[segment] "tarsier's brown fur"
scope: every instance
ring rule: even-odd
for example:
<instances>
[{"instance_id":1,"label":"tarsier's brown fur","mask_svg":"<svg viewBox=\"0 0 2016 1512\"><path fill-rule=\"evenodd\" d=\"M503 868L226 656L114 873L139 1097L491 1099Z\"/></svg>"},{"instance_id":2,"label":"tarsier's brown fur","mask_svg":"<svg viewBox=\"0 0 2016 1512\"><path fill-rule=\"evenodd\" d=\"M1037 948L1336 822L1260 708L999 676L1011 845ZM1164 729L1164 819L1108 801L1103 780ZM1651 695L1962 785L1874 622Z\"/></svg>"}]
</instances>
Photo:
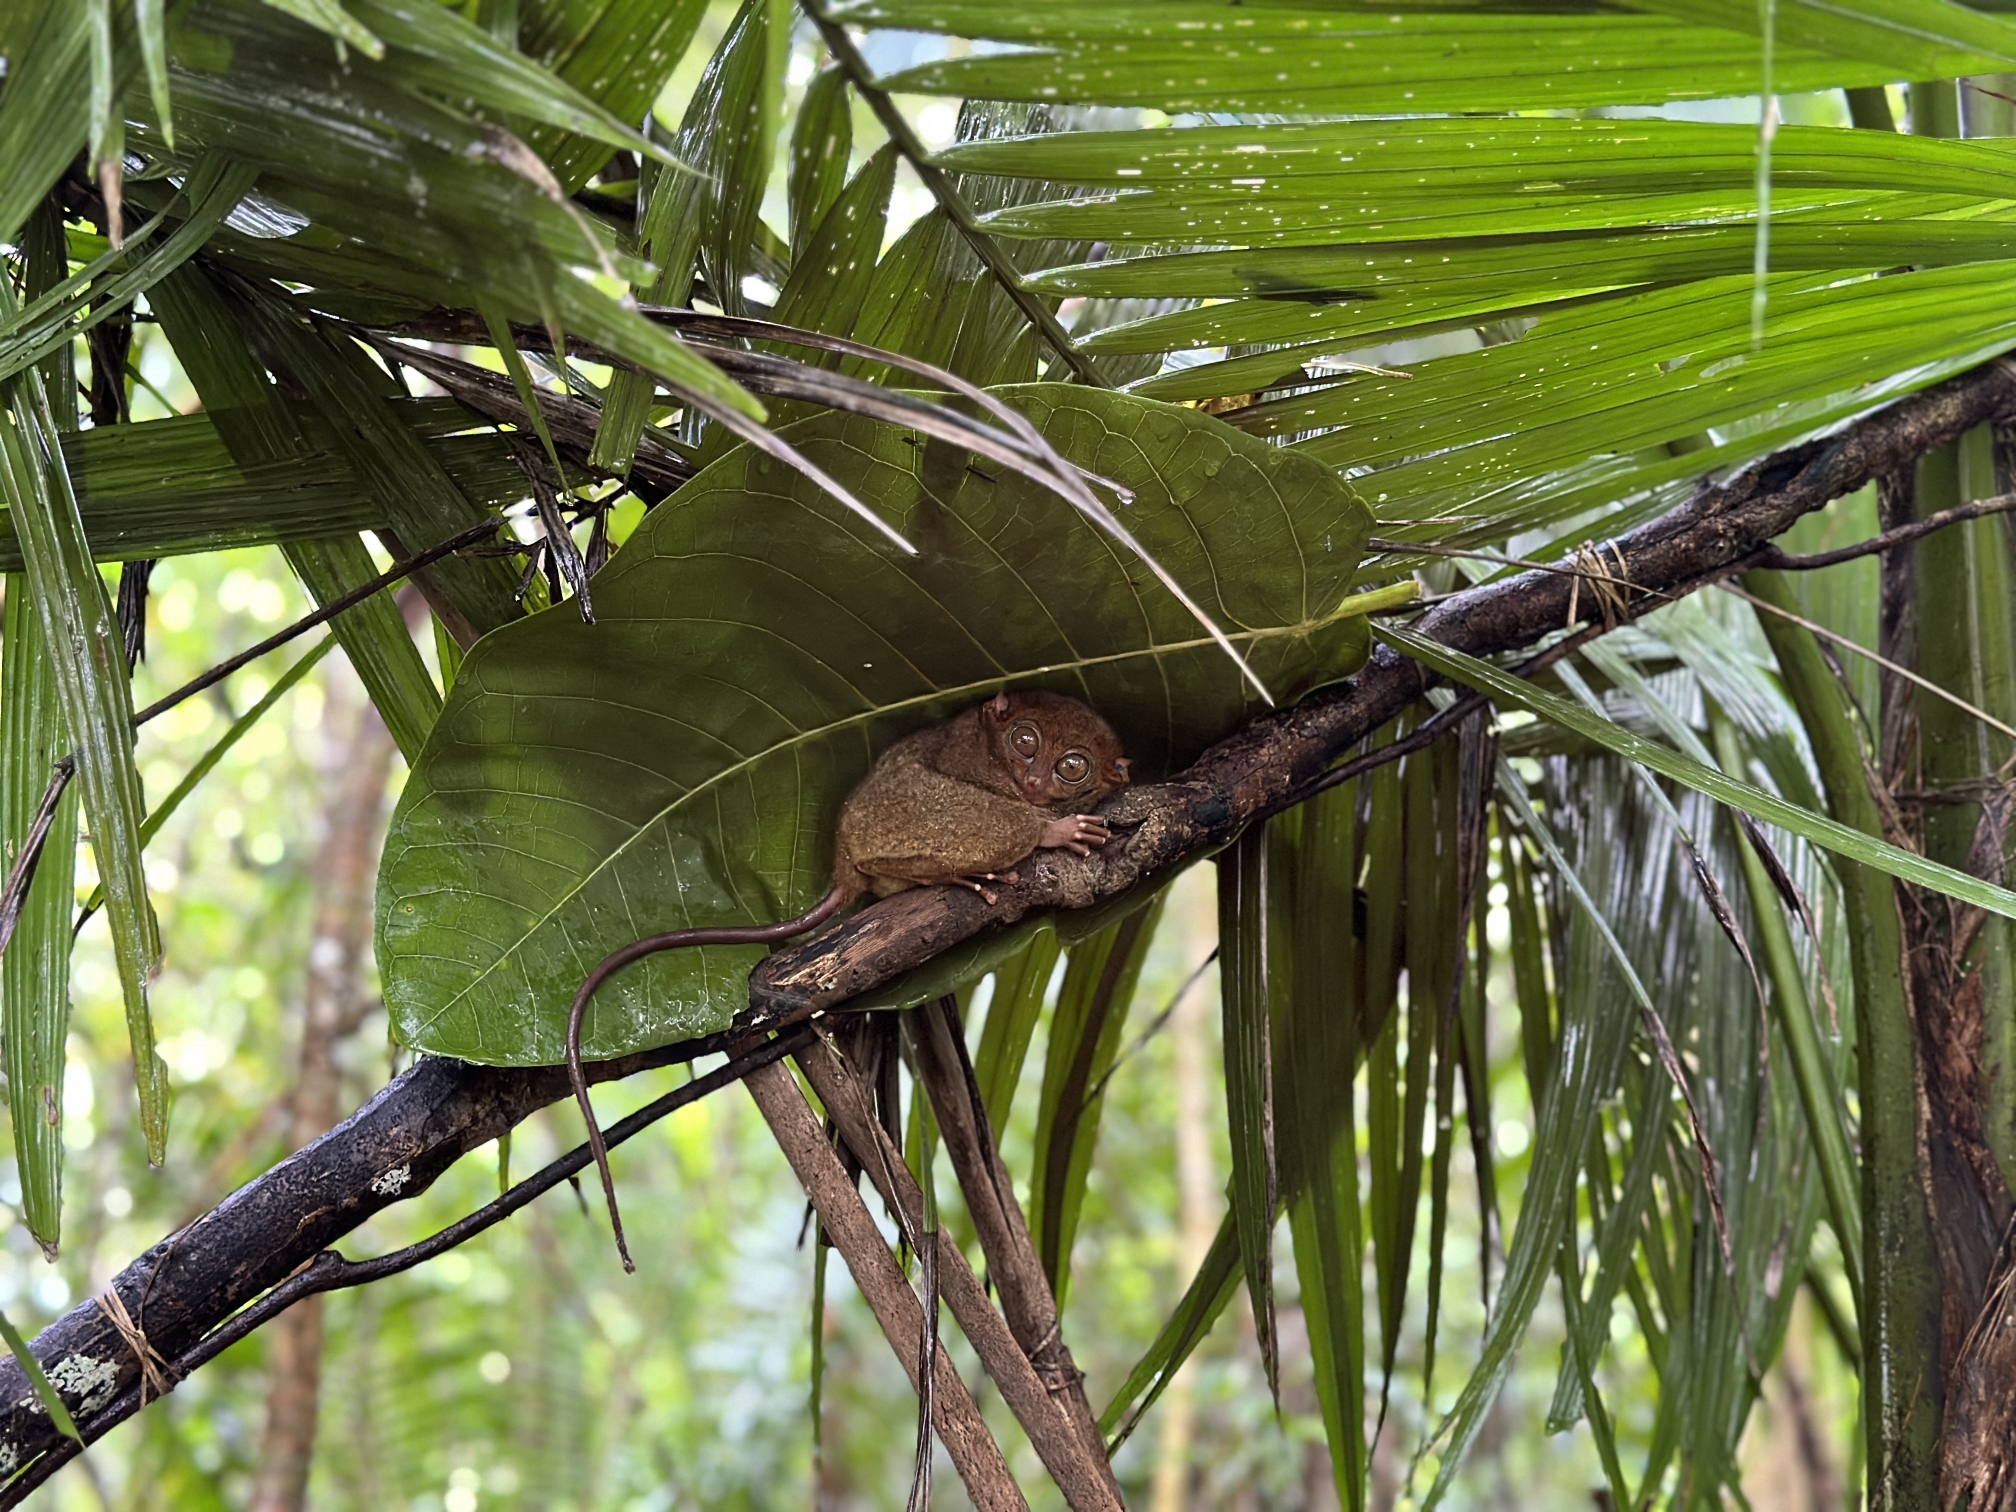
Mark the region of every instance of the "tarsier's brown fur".
<instances>
[{"instance_id":1,"label":"tarsier's brown fur","mask_svg":"<svg viewBox=\"0 0 2016 1512\"><path fill-rule=\"evenodd\" d=\"M919 885L952 884L969 887L994 903L988 882L1019 880L1011 868L1041 849L1063 849L1085 856L1111 839L1106 821L1086 811L1130 781L1116 733L1093 709L1065 695L1032 690L1001 693L940 725L915 732L888 746L843 803L838 822L833 886L821 902L795 919L759 926L685 929L644 938L609 955L587 976L572 1006L567 1037L568 1068L604 1186L617 1243L626 1269L631 1269L602 1138L589 1104L579 1042L586 1005L601 982L625 964L661 950L712 944L772 944L811 930L866 893L882 898Z\"/></svg>"},{"instance_id":2,"label":"tarsier's brown fur","mask_svg":"<svg viewBox=\"0 0 2016 1512\"><path fill-rule=\"evenodd\" d=\"M945 723L904 737L886 749L843 804L837 830L834 887L854 897L868 891L881 898L911 886L995 880L1041 848L1062 848L1084 855L1110 838L1106 823L1084 811L1128 783L1128 765L1112 728L1088 706L1066 696L1038 691L1000 694Z\"/></svg>"}]
</instances>

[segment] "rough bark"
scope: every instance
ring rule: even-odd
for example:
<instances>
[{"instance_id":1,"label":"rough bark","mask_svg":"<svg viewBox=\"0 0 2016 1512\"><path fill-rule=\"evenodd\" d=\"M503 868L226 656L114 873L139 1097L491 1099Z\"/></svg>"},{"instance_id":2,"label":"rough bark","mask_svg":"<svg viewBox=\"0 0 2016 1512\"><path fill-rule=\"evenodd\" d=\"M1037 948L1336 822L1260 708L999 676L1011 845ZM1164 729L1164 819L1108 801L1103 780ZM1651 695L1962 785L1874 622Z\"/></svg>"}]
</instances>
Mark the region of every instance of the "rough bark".
<instances>
[{"instance_id":1,"label":"rough bark","mask_svg":"<svg viewBox=\"0 0 2016 1512\"><path fill-rule=\"evenodd\" d=\"M2010 1247L2013 1204L1990 1126L1992 1085L2002 1071L1995 1025L2007 1023L1998 945L2003 925L1978 909L1900 882L1893 888L1903 935L1905 979L1918 1052L1919 1176L1930 1215L1940 1290L1940 1367L1932 1405L1940 1409L1940 1505L2002 1512L2016 1504L2016 1330L2009 1292L2016 1279ZM1899 842L1989 881L2003 883L2013 790L1996 770L2007 747L1978 721L1931 700L1901 679L1885 678L1882 724L1897 740L1879 795ZM1943 534L1886 557L1884 608L1897 645L1891 655L1940 686L1962 688L2006 718L1996 652L1975 612L2009 612L2001 599L2003 532L1992 524ZM1884 490L1885 516L1922 515L1982 490L1983 435L1934 452Z\"/></svg>"},{"instance_id":2,"label":"rough bark","mask_svg":"<svg viewBox=\"0 0 2016 1512\"><path fill-rule=\"evenodd\" d=\"M1356 677L1247 725L1170 783L1127 792L1111 812L1124 837L1094 858L1043 856L993 906L962 890L919 889L879 903L818 940L770 957L751 978L751 1007L737 1024L738 1035L825 1010L892 983L952 945L1045 908L1078 907L1117 897L1295 800L1299 790L1425 691L1431 677L1419 666L1383 649ZM448 1165L569 1091L561 1068L503 1069L426 1058L395 1080L350 1119L141 1256L111 1283L158 1351L172 1361L225 1319L387 1205L424 1190ZM1640 611L1733 572L1800 517L1987 421L2016 417L2016 366L1996 361L1887 408L1829 437L1772 457L1603 547L1605 564L1632 585L1631 606ZM1565 624L1573 580L1556 572L1533 572L1446 598L1415 628L1472 654L1491 655L1525 647ZM89 1301L38 1334L33 1350L61 1381L88 1438L132 1413L137 1362L99 1308ZM68 1456L11 1358L0 1369L0 1474ZM725 1035L590 1067L598 1082L724 1047ZM0 1507L15 1506L42 1477L31 1472L0 1491Z\"/></svg>"}]
</instances>

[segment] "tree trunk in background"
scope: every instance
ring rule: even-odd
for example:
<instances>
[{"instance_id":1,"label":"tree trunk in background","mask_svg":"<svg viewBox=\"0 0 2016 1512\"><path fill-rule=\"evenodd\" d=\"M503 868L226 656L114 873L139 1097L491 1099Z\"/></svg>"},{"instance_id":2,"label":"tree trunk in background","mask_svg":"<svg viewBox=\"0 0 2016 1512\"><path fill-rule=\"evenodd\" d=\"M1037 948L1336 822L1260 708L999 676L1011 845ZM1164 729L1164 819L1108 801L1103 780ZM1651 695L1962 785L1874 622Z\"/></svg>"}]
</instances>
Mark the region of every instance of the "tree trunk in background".
<instances>
[{"instance_id":1,"label":"tree trunk in background","mask_svg":"<svg viewBox=\"0 0 2016 1512\"><path fill-rule=\"evenodd\" d=\"M394 744L382 721L347 675L333 676L324 723L324 791L329 795L314 867L315 907L304 997L304 1020L289 1131L290 1149L299 1149L334 1126L343 1110L342 1077L336 1054L339 1043L355 1032L376 1005L365 989L371 937L373 880L384 820L384 802ZM266 1423L255 1476L251 1512L301 1512L315 1443L323 1342L322 1298L312 1297L296 1305L271 1325Z\"/></svg>"}]
</instances>

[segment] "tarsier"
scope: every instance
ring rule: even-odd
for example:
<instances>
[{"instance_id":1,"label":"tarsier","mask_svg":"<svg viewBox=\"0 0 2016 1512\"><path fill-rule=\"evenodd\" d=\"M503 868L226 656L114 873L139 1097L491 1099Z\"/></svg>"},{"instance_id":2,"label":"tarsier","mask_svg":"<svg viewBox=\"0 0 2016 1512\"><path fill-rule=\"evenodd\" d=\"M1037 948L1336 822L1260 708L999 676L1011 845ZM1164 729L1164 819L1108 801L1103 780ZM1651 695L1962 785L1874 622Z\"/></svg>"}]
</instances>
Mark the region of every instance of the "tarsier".
<instances>
[{"instance_id":1,"label":"tarsier","mask_svg":"<svg viewBox=\"0 0 2016 1512\"><path fill-rule=\"evenodd\" d=\"M944 723L906 736L887 748L845 800L837 824L833 886L820 902L798 917L770 925L682 929L642 938L609 955L586 977L572 1006L567 1033L567 1065L601 1178L619 1251L626 1269L635 1269L627 1250L603 1139L589 1102L580 1049L584 1013L596 989L616 970L648 954L690 946L780 943L813 929L865 894L884 897L915 886L946 884L970 887L991 903L997 900L987 883L1020 880L1010 868L1042 849L1062 849L1085 856L1111 838L1106 820L1085 811L1128 783L1129 763L1112 728L1090 707L1063 695L1033 690L1001 693Z\"/></svg>"}]
</instances>

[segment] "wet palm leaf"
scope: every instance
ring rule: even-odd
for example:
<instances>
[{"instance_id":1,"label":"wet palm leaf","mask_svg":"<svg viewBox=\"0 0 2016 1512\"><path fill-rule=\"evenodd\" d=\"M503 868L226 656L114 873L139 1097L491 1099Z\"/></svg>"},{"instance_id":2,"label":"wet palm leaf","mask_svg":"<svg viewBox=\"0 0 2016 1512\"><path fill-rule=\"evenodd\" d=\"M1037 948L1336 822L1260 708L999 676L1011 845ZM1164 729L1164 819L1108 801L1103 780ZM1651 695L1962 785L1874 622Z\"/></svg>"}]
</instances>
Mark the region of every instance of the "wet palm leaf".
<instances>
[{"instance_id":1,"label":"wet palm leaf","mask_svg":"<svg viewBox=\"0 0 2016 1512\"><path fill-rule=\"evenodd\" d=\"M1037 1118L1029 1206L1030 1233L1053 1294L1061 1308L1068 1294L1071 1255L1099 1128L1103 1085L1117 1053L1137 982L1161 912L1159 899L1072 948L1051 1024Z\"/></svg>"}]
</instances>

